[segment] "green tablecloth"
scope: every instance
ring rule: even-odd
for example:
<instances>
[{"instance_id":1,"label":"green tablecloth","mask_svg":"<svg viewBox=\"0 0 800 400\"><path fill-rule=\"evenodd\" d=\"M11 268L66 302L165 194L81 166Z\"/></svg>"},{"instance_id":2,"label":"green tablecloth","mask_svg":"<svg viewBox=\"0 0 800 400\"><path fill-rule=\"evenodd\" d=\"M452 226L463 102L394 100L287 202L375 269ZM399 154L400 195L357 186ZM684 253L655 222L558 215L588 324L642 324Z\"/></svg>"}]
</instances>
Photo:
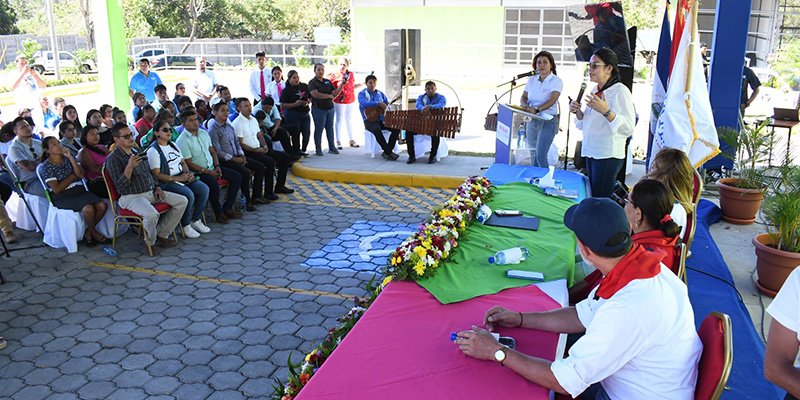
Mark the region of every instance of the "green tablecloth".
<instances>
[{"instance_id":1,"label":"green tablecloth","mask_svg":"<svg viewBox=\"0 0 800 400\"><path fill-rule=\"evenodd\" d=\"M547 281L567 278L568 287L573 285L576 241L574 234L563 225L563 215L570 206L576 204L571 200L544 195L539 188L526 183L510 183L495 188L495 195L488 205L492 210L503 209L519 209L527 216L537 216L540 220L539 229L535 231L482 225L476 221L468 228L466 237L462 237L450 258L440 266L437 275L417 282L444 304L457 302L488 294L493 294L505 289L529 285L532 281L505 278L506 270L513 269L542 272ZM528 259L518 264L502 265L488 264L488 257L499 251L516 246L526 246L531 254Z\"/></svg>"}]
</instances>

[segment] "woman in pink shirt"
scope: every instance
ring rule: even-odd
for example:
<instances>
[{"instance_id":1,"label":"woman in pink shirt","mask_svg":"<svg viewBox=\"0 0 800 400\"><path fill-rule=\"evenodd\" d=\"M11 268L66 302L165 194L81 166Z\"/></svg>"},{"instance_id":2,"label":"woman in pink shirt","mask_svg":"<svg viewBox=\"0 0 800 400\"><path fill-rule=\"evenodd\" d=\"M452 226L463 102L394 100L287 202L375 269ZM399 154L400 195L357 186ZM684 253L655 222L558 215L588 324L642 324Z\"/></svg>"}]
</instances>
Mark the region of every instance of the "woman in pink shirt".
<instances>
[{"instance_id":1,"label":"woman in pink shirt","mask_svg":"<svg viewBox=\"0 0 800 400\"><path fill-rule=\"evenodd\" d=\"M89 125L83 129L80 141L82 145L81 149L78 153L78 160L85 172L85 177L90 192L102 198L108 198L107 190L103 180L101 171L104 163L109 154L109 150L103 145L99 143L100 137L97 127Z\"/></svg>"}]
</instances>

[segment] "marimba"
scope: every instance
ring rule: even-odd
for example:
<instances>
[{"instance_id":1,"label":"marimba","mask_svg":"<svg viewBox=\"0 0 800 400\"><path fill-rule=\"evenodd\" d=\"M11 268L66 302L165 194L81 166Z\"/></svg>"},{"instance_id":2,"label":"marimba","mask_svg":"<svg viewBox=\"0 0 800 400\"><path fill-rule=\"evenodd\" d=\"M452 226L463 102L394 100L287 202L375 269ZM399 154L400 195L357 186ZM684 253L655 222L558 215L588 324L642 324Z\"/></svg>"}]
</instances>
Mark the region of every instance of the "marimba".
<instances>
[{"instance_id":1,"label":"marimba","mask_svg":"<svg viewBox=\"0 0 800 400\"><path fill-rule=\"evenodd\" d=\"M456 133L460 131L461 119L461 114L458 107L448 107L441 109L430 109L428 113L423 114L420 110L408 110L386 111L384 125L390 128L399 129L415 133L448 138L453 139Z\"/></svg>"}]
</instances>

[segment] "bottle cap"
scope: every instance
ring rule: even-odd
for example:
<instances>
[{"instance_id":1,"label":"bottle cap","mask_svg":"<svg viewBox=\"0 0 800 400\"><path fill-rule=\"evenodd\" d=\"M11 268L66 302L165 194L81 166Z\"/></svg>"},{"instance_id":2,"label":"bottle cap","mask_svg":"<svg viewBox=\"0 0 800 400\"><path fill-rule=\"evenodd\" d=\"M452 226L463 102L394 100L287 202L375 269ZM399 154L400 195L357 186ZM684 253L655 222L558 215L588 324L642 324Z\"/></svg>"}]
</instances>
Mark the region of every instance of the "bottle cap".
<instances>
[{"instance_id":1,"label":"bottle cap","mask_svg":"<svg viewBox=\"0 0 800 400\"><path fill-rule=\"evenodd\" d=\"M494 256L490 256L488 259L488 261L490 264L494 264L495 262L496 261Z\"/></svg>"},{"instance_id":2,"label":"bottle cap","mask_svg":"<svg viewBox=\"0 0 800 400\"><path fill-rule=\"evenodd\" d=\"M455 341L457 338L457 333L455 332L451 332L450 336L450 340L453 341Z\"/></svg>"}]
</instances>

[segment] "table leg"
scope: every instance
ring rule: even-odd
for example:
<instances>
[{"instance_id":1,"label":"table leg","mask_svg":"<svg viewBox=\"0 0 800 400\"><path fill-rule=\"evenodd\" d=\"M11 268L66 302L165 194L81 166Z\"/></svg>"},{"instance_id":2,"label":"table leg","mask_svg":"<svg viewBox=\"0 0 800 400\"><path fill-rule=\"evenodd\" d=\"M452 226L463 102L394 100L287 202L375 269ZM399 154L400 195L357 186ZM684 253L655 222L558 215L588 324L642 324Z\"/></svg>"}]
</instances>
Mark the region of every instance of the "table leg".
<instances>
[{"instance_id":1,"label":"table leg","mask_svg":"<svg viewBox=\"0 0 800 400\"><path fill-rule=\"evenodd\" d=\"M791 149L790 145L792 130L791 126L789 129L787 140L787 145L786 160L786 164L788 165L790 161L790 153Z\"/></svg>"},{"instance_id":2,"label":"table leg","mask_svg":"<svg viewBox=\"0 0 800 400\"><path fill-rule=\"evenodd\" d=\"M768 154L768 167L771 167L771 159L774 143L775 138L774 137L774 126L772 126L771 129L770 144Z\"/></svg>"}]
</instances>

